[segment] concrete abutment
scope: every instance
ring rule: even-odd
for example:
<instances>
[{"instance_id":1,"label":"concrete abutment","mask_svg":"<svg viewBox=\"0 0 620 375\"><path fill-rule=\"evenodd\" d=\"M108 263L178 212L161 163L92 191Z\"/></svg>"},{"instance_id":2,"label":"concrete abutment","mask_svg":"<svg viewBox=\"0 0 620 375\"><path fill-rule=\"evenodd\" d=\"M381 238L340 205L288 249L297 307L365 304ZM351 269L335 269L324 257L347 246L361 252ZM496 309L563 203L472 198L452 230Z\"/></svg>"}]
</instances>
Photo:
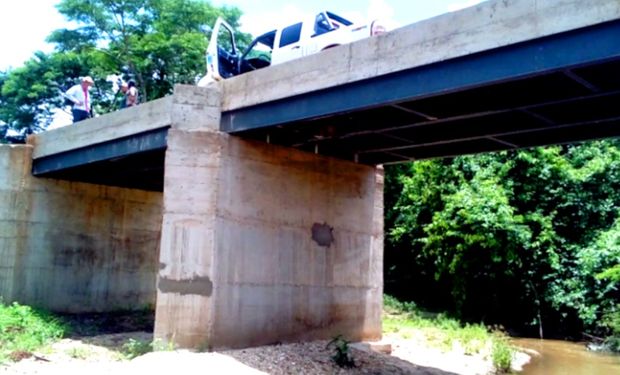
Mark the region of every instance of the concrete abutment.
<instances>
[{"instance_id":1,"label":"concrete abutment","mask_svg":"<svg viewBox=\"0 0 620 375\"><path fill-rule=\"evenodd\" d=\"M6 303L15 301L59 312L76 313L142 309L155 304L155 287L160 238L162 197L160 193L33 177L31 173L33 147L28 145L1 145L0 150L0 297Z\"/></svg>"},{"instance_id":2,"label":"concrete abutment","mask_svg":"<svg viewBox=\"0 0 620 375\"><path fill-rule=\"evenodd\" d=\"M279 342L332 337L339 334L354 340L379 338L381 334L383 232L383 169L365 166L259 142L244 140L218 131L220 112L217 89L177 86L175 93L172 126L169 130L165 169L163 218L157 298L155 337L184 347L199 348L242 347Z\"/></svg>"}]
</instances>

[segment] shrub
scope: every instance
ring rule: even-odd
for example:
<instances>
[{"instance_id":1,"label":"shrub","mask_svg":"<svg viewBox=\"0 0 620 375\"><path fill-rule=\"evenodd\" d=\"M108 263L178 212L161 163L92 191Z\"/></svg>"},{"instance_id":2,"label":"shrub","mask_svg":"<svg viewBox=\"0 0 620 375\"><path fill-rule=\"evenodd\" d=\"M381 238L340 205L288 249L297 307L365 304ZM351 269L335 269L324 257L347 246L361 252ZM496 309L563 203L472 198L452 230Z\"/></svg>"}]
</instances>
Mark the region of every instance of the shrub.
<instances>
[{"instance_id":1,"label":"shrub","mask_svg":"<svg viewBox=\"0 0 620 375\"><path fill-rule=\"evenodd\" d=\"M78 359L82 359L82 360L86 359L92 355L93 354L91 350L86 347L75 347L68 350L67 353L71 358Z\"/></svg>"},{"instance_id":2,"label":"shrub","mask_svg":"<svg viewBox=\"0 0 620 375\"><path fill-rule=\"evenodd\" d=\"M511 365L515 355L515 351L513 347L509 344L508 339L506 335L500 332L496 332L493 337L492 354L492 361L495 368L499 372L509 372L511 368Z\"/></svg>"},{"instance_id":3,"label":"shrub","mask_svg":"<svg viewBox=\"0 0 620 375\"><path fill-rule=\"evenodd\" d=\"M153 343L149 341L138 340L131 338L122 346L122 353L127 359L132 359L145 354L153 351Z\"/></svg>"},{"instance_id":4,"label":"shrub","mask_svg":"<svg viewBox=\"0 0 620 375\"><path fill-rule=\"evenodd\" d=\"M29 306L21 305L15 302L9 305L5 305L0 300L0 363L4 362L10 359L17 360L27 357L32 351L36 350L45 345L63 337L66 329L65 325L55 317L49 313Z\"/></svg>"},{"instance_id":5,"label":"shrub","mask_svg":"<svg viewBox=\"0 0 620 375\"><path fill-rule=\"evenodd\" d=\"M390 295L384 294L384 298L383 300L384 306L384 310L389 313L398 314L408 313L409 314L415 314L417 310L417 306L412 302L402 302Z\"/></svg>"},{"instance_id":6,"label":"shrub","mask_svg":"<svg viewBox=\"0 0 620 375\"><path fill-rule=\"evenodd\" d=\"M610 350L616 352L620 352L620 305L615 307L615 311L611 311L604 315L603 320L603 324L609 331L609 336L605 338L604 345Z\"/></svg>"},{"instance_id":7,"label":"shrub","mask_svg":"<svg viewBox=\"0 0 620 375\"><path fill-rule=\"evenodd\" d=\"M350 352L350 342L342 337L342 335L339 335L329 342L326 347L329 349L333 347L334 353L331 357L334 362L340 367L345 368L351 368L355 366L354 360Z\"/></svg>"}]
</instances>

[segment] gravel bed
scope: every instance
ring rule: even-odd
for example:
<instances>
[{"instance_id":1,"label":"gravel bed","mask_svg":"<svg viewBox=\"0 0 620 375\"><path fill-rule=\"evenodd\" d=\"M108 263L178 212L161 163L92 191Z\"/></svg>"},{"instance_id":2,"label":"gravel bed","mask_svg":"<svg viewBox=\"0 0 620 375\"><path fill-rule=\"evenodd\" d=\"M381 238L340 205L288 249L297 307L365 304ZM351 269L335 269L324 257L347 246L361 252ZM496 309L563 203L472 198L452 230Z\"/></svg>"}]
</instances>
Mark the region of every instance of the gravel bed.
<instances>
[{"instance_id":1,"label":"gravel bed","mask_svg":"<svg viewBox=\"0 0 620 375\"><path fill-rule=\"evenodd\" d=\"M333 350L326 348L328 341L314 341L309 342L258 347L246 349L225 351L221 353L232 357L244 364L269 374L275 375L294 374L414 374L448 374L450 373L433 368L420 366L396 357L380 353L363 351L352 348L350 349L356 366L348 369L338 367L331 359Z\"/></svg>"}]
</instances>

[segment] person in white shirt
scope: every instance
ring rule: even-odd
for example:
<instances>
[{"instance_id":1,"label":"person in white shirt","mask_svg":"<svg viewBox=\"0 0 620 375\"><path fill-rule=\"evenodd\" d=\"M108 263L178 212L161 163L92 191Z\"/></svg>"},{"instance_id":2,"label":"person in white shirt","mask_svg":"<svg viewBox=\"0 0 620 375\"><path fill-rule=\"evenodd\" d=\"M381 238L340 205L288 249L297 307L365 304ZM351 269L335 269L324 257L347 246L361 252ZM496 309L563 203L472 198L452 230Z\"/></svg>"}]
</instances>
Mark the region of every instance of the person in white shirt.
<instances>
[{"instance_id":1,"label":"person in white shirt","mask_svg":"<svg viewBox=\"0 0 620 375\"><path fill-rule=\"evenodd\" d=\"M135 82L131 79L128 83L128 89L125 93L126 101L126 107L130 107L135 106L138 104L138 90L137 90Z\"/></svg>"},{"instance_id":2,"label":"person in white shirt","mask_svg":"<svg viewBox=\"0 0 620 375\"><path fill-rule=\"evenodd\" d=\"M72 108L73 122L74 123L81 121L90 117L91 102L90 100L89 89L94 83L93 79L89 76L86 76L82 78L80 83L73 86L66 92L66 97L74 103Z\"/></svg>"}]
</instances>

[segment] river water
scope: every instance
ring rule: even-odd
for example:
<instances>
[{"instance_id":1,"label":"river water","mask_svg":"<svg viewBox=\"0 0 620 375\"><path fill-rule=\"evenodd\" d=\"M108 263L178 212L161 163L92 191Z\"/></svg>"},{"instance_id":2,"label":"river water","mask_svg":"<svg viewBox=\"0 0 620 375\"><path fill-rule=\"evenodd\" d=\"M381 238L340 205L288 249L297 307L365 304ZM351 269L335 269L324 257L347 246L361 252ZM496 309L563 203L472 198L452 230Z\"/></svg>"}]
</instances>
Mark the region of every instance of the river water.
<instances>
[{"instance_id":1,"label":"river water","mask_svg":"<svg viewBox=\"0 0 620 375\"><path fill-rule=\"evenodd\" d=\"M533 355L530 363L525 366L522 375L613 375L620 375L620 355L618 355L588 351L584 344L555 340L521 339L513 339L512 341L516 346L536 351L540 356Z\"/></svg>"}]
</instances>

